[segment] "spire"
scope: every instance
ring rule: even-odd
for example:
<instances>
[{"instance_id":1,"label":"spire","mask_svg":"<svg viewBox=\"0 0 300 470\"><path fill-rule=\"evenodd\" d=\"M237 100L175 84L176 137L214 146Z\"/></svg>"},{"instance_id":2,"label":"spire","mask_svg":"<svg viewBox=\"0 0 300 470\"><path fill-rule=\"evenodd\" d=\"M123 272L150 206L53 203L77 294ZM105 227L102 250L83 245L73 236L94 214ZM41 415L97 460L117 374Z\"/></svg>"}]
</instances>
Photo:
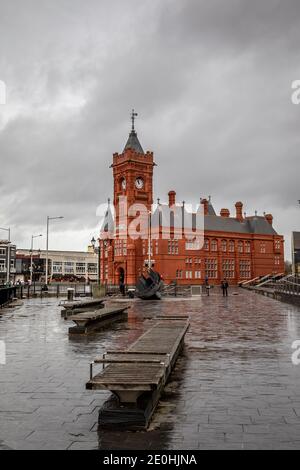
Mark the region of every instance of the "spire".
<instances>
[{"instance_id":1,"label":"spire","mask_svg":"<svg viewBox=\"0 0 300 470\"><path fill-rule=\"evenodd\" d=\"M138 115L139 114L135 112L133 108L132 110L131 116L132 126L132 132L134 132L135 131L134 124L135 119Z\"/></svg>"},{"instance_id":2,"label":"spire","mask_svg":"<svg viewBox=\"0 0 300 470\"><path fill-rule=\"evenodd\" d=\"M143 148L142 147L138 139L137 134L135 130L134 123L135 125L135 119L138 115L139 114L134 111L134 109L132 109L131 117L132 125L131 131L128 138L127 142L124 148L123 152L128 149L132 149L138 153L144 154Z\"/></svg>"}]
</instances>

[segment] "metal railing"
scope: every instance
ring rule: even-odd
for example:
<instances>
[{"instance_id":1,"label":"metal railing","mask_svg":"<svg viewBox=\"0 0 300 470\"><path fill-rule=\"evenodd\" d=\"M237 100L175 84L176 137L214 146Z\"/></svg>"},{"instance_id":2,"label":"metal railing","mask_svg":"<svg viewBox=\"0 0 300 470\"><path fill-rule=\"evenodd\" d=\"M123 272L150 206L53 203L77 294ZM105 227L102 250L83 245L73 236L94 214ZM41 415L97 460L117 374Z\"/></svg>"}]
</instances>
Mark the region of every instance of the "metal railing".
<instances>
[{"instance_id":1,"label":"metal railing","mask_svg":"<svg viewBox=\"0 0 300 470\"><path fill-rule=\"evenodd\" d=\"M54 283L48 284L47 289L45 289L45 283L34 283L30 285L28 284L20 284L10 287L0 287L0 305L3 305L13 297L20 298L26 297L28 298L40 296L41 297L50 296L54 296L58 297L63 296L67 296L67 292L69 288L73 288L75 297L86 296L92 296L92 284L88 285L84 283ZM12 293L14 294L7 294Z\"/></svg>"},{"instance_id":2,"label":"metal railing","mask_svg":"<svg viewBox=\"0 0 300 470\"><path fill-rule=\"evenodd\" d=\"M296 275L289 275L282 279L276 283L275 291L279 293L289 294L290 295L300 295L300 277Z\"/></svg>"}]
</instances>

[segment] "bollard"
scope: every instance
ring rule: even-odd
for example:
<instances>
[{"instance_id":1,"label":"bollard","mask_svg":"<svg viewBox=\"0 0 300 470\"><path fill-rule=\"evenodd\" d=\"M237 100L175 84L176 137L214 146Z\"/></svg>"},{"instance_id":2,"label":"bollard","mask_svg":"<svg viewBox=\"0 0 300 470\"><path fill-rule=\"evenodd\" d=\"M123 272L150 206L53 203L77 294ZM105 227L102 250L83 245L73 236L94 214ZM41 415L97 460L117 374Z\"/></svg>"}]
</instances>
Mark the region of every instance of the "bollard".
<instances>
[{"instance_id":1,"label":"bollard","mask_svg":"<svg viewBox=\"0 0 300 470\"><path fill-rule=\"evenodd\" d=\"M67 300L69 301L73 301L74 299L74 288L68 288L67 291Z\"/></svg>"}]
</instances>

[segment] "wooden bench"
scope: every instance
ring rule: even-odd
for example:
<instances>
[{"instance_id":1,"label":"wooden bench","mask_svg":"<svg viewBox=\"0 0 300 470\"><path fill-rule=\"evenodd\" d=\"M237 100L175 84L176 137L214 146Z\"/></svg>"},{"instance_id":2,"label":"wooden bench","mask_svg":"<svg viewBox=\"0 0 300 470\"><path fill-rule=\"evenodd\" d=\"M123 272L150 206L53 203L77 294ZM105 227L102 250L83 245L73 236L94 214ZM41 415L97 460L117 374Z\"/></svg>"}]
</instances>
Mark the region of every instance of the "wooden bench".
<instances>
[{"instance_id":1,"label":"wooden bench","mask_svg":"<svg viewBox=\"0 0 300 470\"><path fill-rule=\"evenodd\" d=\"M125 351L109 351L101 358L96 358L90 365L90 379L86 385L86 389L99 390L108 390L112 391L117 400L112 398L103 407L99 414L99 424L104 426L117 425L124 425L128 428L139 429L147 427L158 402L160 396L177 359L183 345L184 337L189 326L188 316L178 318L174 317L161 317L156 323ZM104 370L93 376L93 364L102 364Z\"/></svg>"},{"instance_id":2,"label":"wooden bench","mask_svg":"<svg viewBox=\"0 0 300 470\"><path fill-rule=\"evenodd\" d=\"M122 306L112 306L98 310L90 312L84 312L75 314L65 318L65 320L71 320L77 325L74 327L69 327L69 335L78 334L87 334L95 330L103 327L126 316L127 314L128 305Z\"/></svg>"},{"instance_id":3,"label":"wooden bench","mask_svg":"<svg viewBox=\"0 0 300 470\"><path fill-rule=\"evenodd\" d=\"M73 314L87 311L91 311L91 309L95 309L93 310L99 309L104 307L103 302L108 299L103 298L99 298L97 299L90 299L70 301L66 301L62 303L58 304L64 307L63 308L61 312L63 317L64 316L73 315Z\"/></svg>"}]
</instances>

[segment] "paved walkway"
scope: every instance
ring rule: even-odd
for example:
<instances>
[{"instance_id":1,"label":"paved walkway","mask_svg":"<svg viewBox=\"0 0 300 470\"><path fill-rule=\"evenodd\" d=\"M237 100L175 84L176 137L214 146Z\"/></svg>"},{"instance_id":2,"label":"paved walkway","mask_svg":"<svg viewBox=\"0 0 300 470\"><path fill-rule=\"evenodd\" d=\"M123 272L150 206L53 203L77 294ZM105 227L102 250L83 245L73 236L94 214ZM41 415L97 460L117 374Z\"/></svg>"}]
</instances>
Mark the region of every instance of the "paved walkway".
<instances>
[{"instance_id":1,"label":"paved walkway","mask_svg":"<svg viewBox=\"0 0 300 470\"><path fill-rule=\"evenodd\" d=\"M119 323L86 339L69 339L67 332L70 325L61 318L57 299L35 299L27 301L21 307L0 312L0 339L6 343L7 363L0 366L0 449L91 449L100 448L119 449L219 449L300 448L300 366L291 364L292 341L300 338L300 309L247 291L239 290L224 300L216 289L211 296L184 300L174 299L152 302L132 301L128 322ZM146 329L150 318L158 314L169 314L188 313L191 317L191 326L187 335L184 353L179 360L148 432L97 432L98 410L110 393L86 391L85 385L89 372L89 361L106 350L129 345Z\"/></svg>"}]
</instances>

